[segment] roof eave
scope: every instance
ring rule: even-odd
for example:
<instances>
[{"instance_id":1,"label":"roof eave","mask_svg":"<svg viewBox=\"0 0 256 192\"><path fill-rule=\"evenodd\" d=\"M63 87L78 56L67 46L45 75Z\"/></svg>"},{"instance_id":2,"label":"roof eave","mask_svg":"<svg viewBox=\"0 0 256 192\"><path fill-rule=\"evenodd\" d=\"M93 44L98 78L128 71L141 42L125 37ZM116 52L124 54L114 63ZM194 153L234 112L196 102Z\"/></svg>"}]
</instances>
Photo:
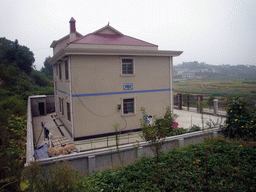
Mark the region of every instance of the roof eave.
<instances>
[{"instance_id":1,"label":"roof eave","mask_svg":"<svg viewBox=\"0 0 256 192\"><path fill-rule=\"evenodd\" d=\"M164 51L160 50L154 51L147 51L129 50L117 51L119 50L113 51L105 50L101 50L101 52L97 51L86 52L86 50L83 51L78 49L67 48L63 48L54 55L49 61L50 64L54 64L55 63L62 58L69 55L114 55L137 56L167 56L174 57L179 56L184 52L182 51Z\"/></svg>"}]
</instances>

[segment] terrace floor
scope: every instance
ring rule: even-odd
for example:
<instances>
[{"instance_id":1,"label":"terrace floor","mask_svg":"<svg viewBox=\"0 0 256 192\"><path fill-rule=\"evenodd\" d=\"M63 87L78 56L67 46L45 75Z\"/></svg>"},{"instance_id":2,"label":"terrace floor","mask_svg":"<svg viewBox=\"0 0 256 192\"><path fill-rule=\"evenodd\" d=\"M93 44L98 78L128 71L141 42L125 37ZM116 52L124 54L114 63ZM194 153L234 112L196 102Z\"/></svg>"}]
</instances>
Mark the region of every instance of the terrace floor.
<instances>
[{"instance_id":1,"label":"terrace floor","mask_svg":"<svg viewBox=\"0 0 256 192\"><path fill-rule=\"evenodd\" d=\"M45 144L47 140L46 140L44 135L44 131L41 125L43 121L43 123L46 128L49 129L53 139L59 137L66 136L71 142L72 140L70 136L63 126L57 126L52 119L56 119L55 113L51 113L46 115L42 116L33 117L34 140L36 148ZM213 115L208 115L213 111L209 111L203 110L208 114L203 114L197 113L195 108L191 108L190 111L174 109L174 114L178 114L178 118L175 121L179 123L179 127L184 127L182 128L189 129L193 125L197 125L201 127L207 128L207 122L224 123L225 119L224 117L215 116ZM104 148L116 145L116 141L115 136L110 136L106 137L92 139L89 139L81 141L75 141L74 144L79 151L87 151L95 149ZM131 133L123 134L119 136L119 144L121 145L125 144L134 143L134 145L142 140L139 132L135 132ZM42 150L45 150L45 147L42 147ZM224 111L221 115L225 115ZM57 118L57 124L61 124L59 123Z\"/></svg>"}]
</instances>

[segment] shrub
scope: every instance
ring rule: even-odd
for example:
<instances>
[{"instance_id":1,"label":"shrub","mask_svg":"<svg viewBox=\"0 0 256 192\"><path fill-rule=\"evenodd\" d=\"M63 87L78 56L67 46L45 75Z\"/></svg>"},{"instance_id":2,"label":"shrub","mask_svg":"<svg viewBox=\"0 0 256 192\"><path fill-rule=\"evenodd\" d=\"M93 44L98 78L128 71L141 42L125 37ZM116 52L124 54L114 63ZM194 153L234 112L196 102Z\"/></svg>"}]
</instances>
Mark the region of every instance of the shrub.
<instances>
[{"instance_id":1,"label":"shrub","mask_svg":"<svg viewBox=\"0 0 256 192\"><path fill-rule=\"evenodd\" d=\"M210 139L206 142L188 146L180 150L173 150L167 153L161 154L160 163L156 163L154 158L143 158L138 162L116 171L108 170L101 173L97 173L93 176L84 178L84 187L83 191L168 191L256 191L256 169L253 168L256 166L256 156L255 149L251 148L239 143L236 143L227 139L219 138L214 139Z\"/></svg>"},{"instance_id":2,"label":"shrub","mask_svg":"<svg viewBox=\"0 0 256 192\"><path fill-rule=\"evenodd\" d=\"M170 107L168 107L166 108L166 112L163 118L156 119L155 116L153 120L156 120L151 124L147 124L146 119L145 120L146 116L147 118L146 109L142 107L141 109L143 116L143 118L141 120L142 133L142 137L145 141L149 142L150 147L154 154L157 158L157 162L159 162L159 154L162 147L164 143L164 139L165 139L168 133L168 132L173 131L174 127L173 123L174 121L174 116L172 115Z\"/></svg>"},{"instance_id":3,"label":"shrub","mask_svg":"<svg viewBox=\"0 0 256 192\"><path fill-rule=\"evenodd\" d=\"M80 191L82 186L80 181L85 176L81 173L78 173L68 162L64 161L65 162L58 162L53 165L47 169L38 163L36 162L33 163L25 170L24 175L24 179L25 177L24 183L28 183L27 188L31 191Z\"/></svg>"},{"instance_id":4,"label":"shrub","mask_svg":"<svg viewBox=\"0 0 256 192\"><path fill-rule=\"evenodd\" d=\"M1 135L0 140L1 138L0 152L1 156L0 161L1 166L0 171L0 185L1 183L0 191L16 191L19 187L20 182L21 178L21 171L24 165L25 155L25 146L26 124L26 116L19 117L12 115L8 118L7 127L2 126Z\"/></svg>"},{"instance_id":5,"label":"shrub","mask_svg":"<svg viewBox=\"0 0 256 192\"><path fill-rule=\"evenodd\" d=\"M231 101L227 110L227 114L226 125L222 127L222 131L223 131L225 137L236 138L240 138L244 140L251 140L251 139L255 140L256 130L255 114L254 114L248 109L247 108L247 103L237 98Z\"/></svg>"},{"instance_id":6,"label":"shrub","mask_svg":"<svg viewBox=\"0 0 256 192\"><path fill-rule=\"evenodd\" d=\"M190 128L189 132L201 131L199 130L201 130L200 126L196 125L194 125Z\"/></svg>"}]
</instances>

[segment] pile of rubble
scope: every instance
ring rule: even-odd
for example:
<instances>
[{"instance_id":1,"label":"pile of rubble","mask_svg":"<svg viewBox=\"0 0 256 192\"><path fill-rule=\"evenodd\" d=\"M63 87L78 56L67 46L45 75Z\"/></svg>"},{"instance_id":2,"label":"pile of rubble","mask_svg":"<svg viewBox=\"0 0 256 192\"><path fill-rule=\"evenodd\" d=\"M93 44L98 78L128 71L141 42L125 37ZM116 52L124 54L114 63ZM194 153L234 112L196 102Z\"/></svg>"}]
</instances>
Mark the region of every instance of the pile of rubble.
<instances>
[{"instance_id":1,"label":"pile of rubble","mask_svg":"<svg viewBox=\"0 0 256 192\"><path fill-rule=\"evenodd\" d=\"M75 145L70 142L67 137L63 136L64 137L60 137L54 138L49 140L49 142L48 146L49 146L47 150L49 157L53 157L61 155L66 155L72 153L77 153L78 151L78 150L75 146Z\"/></svg>"}]
</instances>

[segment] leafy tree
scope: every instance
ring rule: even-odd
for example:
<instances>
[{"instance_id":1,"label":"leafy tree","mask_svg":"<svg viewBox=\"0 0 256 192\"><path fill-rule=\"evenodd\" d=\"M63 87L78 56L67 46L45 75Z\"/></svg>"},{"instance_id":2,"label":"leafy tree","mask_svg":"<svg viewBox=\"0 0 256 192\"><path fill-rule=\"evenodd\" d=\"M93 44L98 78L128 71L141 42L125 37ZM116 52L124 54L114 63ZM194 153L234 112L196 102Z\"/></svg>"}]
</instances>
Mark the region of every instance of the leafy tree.
<instances>
[{"instance_id":1,"label":"leafy tree","mask_svg":"<svg viewBox=\"0 0 256 192\"><path fill-rule=\"evenodd\" d=\"M0 191L19 191L21 176L21 172L24 166L25 156L25 145L26 123L25 121L26 117L26 100L29 95L38 94L53 94L53 88L49 86L51 83L44 73L42 73L33 69L34 55L27 47L19 45L17 40L14 42L4 38L0 38L0 111L0 162L1 166L0 171Z\"/></svg>"},{"instance_id":2,"label":"leafy tree","mask_svg":"<svg viewBox=\"0 0 256 192\"><path fill-rule=\"evenodd\" d=\"M49 55L47 58L46 56L44 63L44 67L42 67L40 71L45 74L45 75L51 79L53 79L53 64L52 66L49 62L49 58L50 60L51 58Z\"/></svg>"},{"instance_id":3,"label":"leafy tree","mask_svg":"<svg viewBox=\"0 0 256 192\"><path fill-rule=\"evenodd\" d=\"M34 62L35 61L33 52L30 51L26 46L22 46L18 44L18 40L15 40L15 42L13 42L4 38L0 38L0 45L2 50L0 54L0 63L1 63L5 60L10 64L15 66L19 68L20 70L26 72L24 73L30 74L33 68L32 67L32 66Z\"/></svg>"},{"instance_id":4,"label":"leafy tree","mask_svg":"<svg viewBox=\"0 0 256 192\"><path fill-rule=\"evenodd\" d=\"M31 74L31 77L34 79L36 84L42 87L44 87L50 85L50 81L49 80L46 76L45 73L42 73L38 71L34 70L33 70Z\"/></svg>"}]
</instances>

